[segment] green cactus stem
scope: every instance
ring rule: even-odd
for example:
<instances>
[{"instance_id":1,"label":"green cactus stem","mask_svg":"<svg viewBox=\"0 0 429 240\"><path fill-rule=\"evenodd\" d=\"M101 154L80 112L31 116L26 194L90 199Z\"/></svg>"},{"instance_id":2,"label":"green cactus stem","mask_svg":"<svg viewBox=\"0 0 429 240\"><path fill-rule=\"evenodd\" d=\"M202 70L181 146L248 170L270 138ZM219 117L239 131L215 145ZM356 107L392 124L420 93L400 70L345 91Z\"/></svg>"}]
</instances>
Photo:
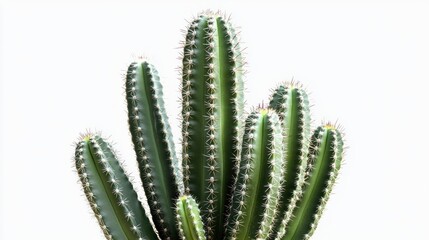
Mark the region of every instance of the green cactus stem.
<instances>
[{"instance_id":1,"label":"green cactus stem","mask_svg":"<svg viewBox=\"0 0 429 240\"><path fill-rule=\"evenodd\" d=\"M227 207L232 193L232 188L236 173L235 169L240 157L240 137L242 133L243 93L241 54L236 34L228 21L218 14L207 12L191 22L190 26L187 32L184 48L182 74L182 159L186 195L190 194L199 202L202 209L202 217L205 224L208 239L223 239L225 220L229 208Z\"/></svg>"},{"instance_id":2,"label":"green cactus stem","mask_svg":"<svg viewBox=\"0 0 429 240\"><path fill-rule=\"evenodd\" d=\"M273 110L261 109L250 114L246 121L245 131L243 139L243 147L241 157L240 167L232 202L233 203L231 215L228 220L227 239L241 240L256 239L267 239L276 216L279 203L279 196L281 192L281 182L283 178L284 170L284 160L282 146L283 139L281 126L279 118Z\"/></svg>"},{"instance_id":3,"label":"green cactus stem","mask_svg":"<svg viewBox=\"0 0 429 240\"><path fill-rule=\"evenodd\" d=\"M274 90L270 103L270 107L275 109L281 119L284 139L283 139L285 163L285 173L283 183L283 191L280 198L279 214L273 226L273 230L270 239L274 239L281 225L287 223L290 219L297 202L302 194L302 187L305 181L305 172L307 165L310 140L310 116L309 103L307 94L300 84L291 82L283 84Z\"/></svg>"},{"instance_id":4,"label":"green cactus stem","mask_svg":"<svg viewBox=\"0 0 429 240\"><path fill-rule=\"evenodd\" d=\"M132 139L137 157L141 178L151 211L154 223L162 239L178 239L178 234L175 222L175 215L174 211L175 201L179 196L179 190L182 194L184 190L180 167L175 152L175 148L164 105L162 86L159 80L157 70L150 64L147 61L133 62L128 69L126 77L126 95L128 108L129 124Z\"/></svg>"},{"instance_id":5,"label":"green cactus stem","mask_svg":"<svg viewBox=\"0 0 429 240\"><path fill-rule=\"evenodd\" d=\"M190 196L185 195L180 197L177 201L176 208L176 216L181 237L184 240L206 240L205 234L204 227L201 217L200 212L198 205L194 199Z\"/></svg>"},{"instance_id":6,"label":"green cactus stem","mask_svg":"<svg viewBox=\"0 0 429 240\"><path fill-rule=\"evenodd\" d=\"M76 146L75 161L77 170L86 196L104 234L107 239L123 240L126 239L133 240L137 239L142 240L148 240L157 239L157 236L152 227L149 221L133 187L124 171L118 161L110 145L97 135L88 134L82 138Z\"/></svg>"},{"instance_id":7,"label":"green cactus stem","mask_svg":"<svg viewBox=\"0 0 429 240\"><path fill-rule=\"evenodd\" d=\"M306 171L306 175L307 181L302 198L298 202L293 214L294 216L288 223L281 228L277 239L286 240L294 240L309 239L316 228L331 192L341 166L343 154L343 139L342 134L336 127L331 124L326 124L316 129L311 138L308 165Z\"/></svg>"}]
</instances>

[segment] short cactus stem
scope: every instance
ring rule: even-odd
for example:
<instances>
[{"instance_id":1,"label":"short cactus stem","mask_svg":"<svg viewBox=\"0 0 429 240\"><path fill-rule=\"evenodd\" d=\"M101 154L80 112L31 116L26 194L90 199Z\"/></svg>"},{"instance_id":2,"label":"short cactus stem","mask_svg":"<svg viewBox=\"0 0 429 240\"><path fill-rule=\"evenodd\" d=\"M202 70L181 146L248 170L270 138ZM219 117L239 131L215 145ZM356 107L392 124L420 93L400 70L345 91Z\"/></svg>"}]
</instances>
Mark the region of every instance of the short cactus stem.
<instances>
[{"instance_id":1,"label":"short cactus stem","mask_svg":"<svg viewBox=\"0 0 429 240\"><path fill-rule=\"evenodd\" d=\"M170 127L164 105L162 86L159 79L157 71L151 64L146 61L139 61L131 64L128 69L126 77L126 93L129 121L129 125L136 154L143 186L155 225L162 239L177 239L178 235L174 215L175 200L179 197L179 189L183 194L184 188L180 168L176 154Z\"/></svg>"},{"instance_id":2,"label":"short cactus stem","mask_svg":"<svg viewBox=\"0 0 429 240\"><path fill-rule=\"evenodd\" d=\"M176 208L176 216L181 239L186 240L206 240L205 233L198 205L194 199L190 196L185 195L180 197L177 201Z\"/></svg>"},{"instance_id":3,"label":"short cactus stem","mask_svg":"<svg viewBox=\"0 0 429 240\"><path fill-rule=\"evenodd\" d=\"M283 178L284 170L284 160L282 148L282 143L283 137L279 118L273 110L263 109L255 111L249 115L246 121L240 167L232 202L232 211L228 220L227 239L247 240L248 239L267 239L272 229L272 225L277 214L277 210L279 203L279 198L281 191L281 182Z\"/></svg>"},{"instance_id":4,"label":"short cactus stem","mask_svg":"<svg viewBox=\"0 0 429 240\"><path fill-rule=\"evenodd\" d=\"M317 226L319 220L327 202L340 169L343 155L343 137L341 132L333 124L325 124L317 128L312 135L311 139L308 165L306 171L307 182L304 188L303 196L298 202L293 214L294 216L290 221L282 226L276 239L280 240L294 240L309 239L312 235Z\"/></svg>"},{"instance_id":5,"label":"short cactus stem","mask_svg":"<svg viewBox=\"0 0 429 240\"><path fill-rule=\"evenodd\" d=\"M85 194L96 217L106 238L118 240L127 239L133 239L146 240L157 239L157 236L152 227L149 221L133 187L124 171L118 161L109 143L105 142L102 138L96 135L88 134L79 141L76 147L75 160L76 166Z\"/></svg>"},{"instance_id":6,"label":"short cactus stem","mask_svg":"<svg viewBox=\"0 0 429 240\"><path fill-rule=\"evenodd\" d=\"M271 97L270 107L275 109L281 119L284 139L283 139L285 163L285 173L283 183L283 191L280 197L279 215L276 219L270 239L274 239L277 234L282 222L286 222L290 220L295 206L302 194L302 188L305 181L305 172L308 160L308 154L311 134L310 129L310 113L308 97L306 92L300 84L291 82L282 84L275 89Z\"/></svg>"},{"instance_id":7,"label":"short cactus stem","mask_svg":"<svg viewBox=\"0 0 429 240\"><path fill-rule=\"evenodd\" d=\"M208 239L223 239L225 220L229 208L227 207L232 193L232 189L240 154L240 137L242 133L243 93L241 53L236 35L229 22L219 15L211 12L207 12L191 22L187 32L184 48L182 74L182 160L186 195L190 194L200 203L202 210L202 216Z\"/></svg>"}]
</instances>

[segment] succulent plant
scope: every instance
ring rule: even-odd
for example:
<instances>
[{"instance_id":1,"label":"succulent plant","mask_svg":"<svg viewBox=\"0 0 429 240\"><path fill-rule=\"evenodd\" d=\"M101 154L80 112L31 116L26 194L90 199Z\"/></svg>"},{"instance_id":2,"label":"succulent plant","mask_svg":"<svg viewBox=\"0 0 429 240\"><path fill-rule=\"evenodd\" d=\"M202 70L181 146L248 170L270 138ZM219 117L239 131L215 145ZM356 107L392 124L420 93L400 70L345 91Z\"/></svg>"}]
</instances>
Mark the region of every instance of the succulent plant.
<instances>
[{"instance_id":1,"label":"succulent plant","mask_svg":"<svg viewBox=\"0 0 429 240\"><path fill-rule=\"evenodd\" d=\"M107 239L185 240L222 239L240 240L257 239L295 240L308 239L313 234L331 192L341 166L343 151L343 135L336 125L328 123L317 127L311 134L309 101L305 89L299 84L291 82L279 85L273 92L268 106L257 107L245 117L243 91L243 59L238 37L231 23L221 14L207 11L191 21L186 33L183 49L181 95L181 158L177 155L164 103L162 86L156 68L146 60L135 61L128 67L125 84L129 126L144 192L150 211L145 211L128 177L110 144L98 134L88 133L82 136L76 145L75 164L86 196L104 234Z\"/></svg>"}]
</instances>

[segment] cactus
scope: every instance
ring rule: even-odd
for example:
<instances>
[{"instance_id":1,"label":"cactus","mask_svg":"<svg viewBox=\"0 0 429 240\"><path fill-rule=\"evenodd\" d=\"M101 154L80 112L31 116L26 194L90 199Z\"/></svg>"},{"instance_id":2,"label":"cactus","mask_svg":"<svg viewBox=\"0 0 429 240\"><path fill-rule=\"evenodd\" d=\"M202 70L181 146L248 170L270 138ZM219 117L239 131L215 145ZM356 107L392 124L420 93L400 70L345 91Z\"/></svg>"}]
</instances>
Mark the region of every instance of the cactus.
<instances>
[{"instance_id":1,"label":"cactus","mask_svg":"<svg viewBox=\"0 0 429 240\"><path fill-rule=\"evenodd\" d=\"M141 178L151 211L155 225L161 238L167 238L178 239L178 234L174 217L175 215L174 210L175 200L179 195L179 187L183 191L183 184L180 178L180 172L178 169L178 161L175 152L172 136L164 106L162 88L157 71L153 66L146 61L139 61L131 64L128 69L126 77L126 95L128 108L129 122L130 129L139 167Z\"/></svg>"},{"instance_id":2,"label":"cactus","mask_svg":"<svg viewBox=\"0 0 429 240\"><path fill-rule=\"evenodd\" d=\"M193 21L188 29L184 46L182 90L182 160L183 164L186 193L193 195L202 207L202 214L208 236L208 239L222 239L225 220L225 211L231 192L235 174L234 165L238 163L240 146L239 140L242 128L241 117L243 110L243 104L241 70L241 55L238 44L234 42L237 38L233 29L224 18L216 14L210 13L199 17Z\"/></svg>"},{"instance_id":3,"label":"cactus","mask_svg":"<svg viewBox=\"0 0 429 240\"><path fill-rule=\"evenodd\" d=\"M270 227L276 217L280 192L284 161L282 149L282 132L279 119L277 115L273 110L261 109L250 114L246 121L243 143L239 174L236 184L236 188L233 196L232 207L233 210L228 221L228 230L227 239L266 239L270 231Z\"/></svg>"},{"instance_id":4,"label":"cactus","mask_svg":"<svg viewBox=\"0 0 429 240\"><path fill-rule=\"evenodd\" d=\"M309 239L315 230L326 204L340 169L343 156L343 141L342 133L333 125L328 123L317 128L312 135L311 140L308 165L306 169L307 184L302 197L297 204L294 213L295 217L287 224L282 226L279 235L276 239L280 240L292 240Z\"/></svg>"},{"instance_id":5,"label":"cactus","mask_svg":"<svg viewBox=\"0 0 429 240\"><path fill-rule=\"evenodd\" d=\"M143 208L131 184L119 163L110 145L97 135L88 134L82 138L76 146L75 161L78 172L85 194L106 238L111 239L156 239L156 235L152 228Z\"/></svg>"},{"instance_id":6,"label":"cactus","mask_svg":"<svg viewBox=\"0 0 429 240\"><path fill-rule=\"evenodd\" d=\"M229 21L221 14L208 11L191 21L186 33L183 49L181 92L181 158L177 157L169 122L164 105L162 85L155 67L147 61L140 59L130 64L127 71L125 83L129 127L144 191L150 211L145 212L127 175L122 168L110 144L95 134L88 134L80 138L76 146L75 163L85 194L104 234L107 239L172 240L182 239L191 240L232 240L243 239L298 240L310 238L315 230L340 169L343 152L343 135L333 124L325 124L317 128L311 137L309 104L307 94L300 84L294 83L283 84L276 88L271 96L269 106L257 108L244 119L243 80L243 59L237 34Z\"/></svg>"},{"instance_id":7,"label":"cactus","mask_svg":"<svg viewBox=\"0 0 429 240\"><path fill-rule=\"evenodd\" d=\"M270 239L274 238L278 232L280 226L286 224L291 218L296 203L302 194L302 189L305 179L305 170L307 166L310 140L310 113L307 93L300 84L291 82L283 84L276 88L271 97L270 107L276 110L282 122L284 141L284 155L286 164L284 169L285 173L282 187L284 190L281 195L279 201L283 203L279 208L279 214L273 226L273 230L271 234Z\"/></svg>"},{"instance_id":8,"label":"cactus","mask_svg":"<svg viewBox=\"0 0 429 240\"><path fill-rule=\"evenodd\" d=\"M200 210L195 200L190 196L184 195L177 200L176 209L177 216L176 217L178 221L178 226L182 239L187 239L204 240L206 239L203 224L200 213Z\"/></svg>"}]
</instances>

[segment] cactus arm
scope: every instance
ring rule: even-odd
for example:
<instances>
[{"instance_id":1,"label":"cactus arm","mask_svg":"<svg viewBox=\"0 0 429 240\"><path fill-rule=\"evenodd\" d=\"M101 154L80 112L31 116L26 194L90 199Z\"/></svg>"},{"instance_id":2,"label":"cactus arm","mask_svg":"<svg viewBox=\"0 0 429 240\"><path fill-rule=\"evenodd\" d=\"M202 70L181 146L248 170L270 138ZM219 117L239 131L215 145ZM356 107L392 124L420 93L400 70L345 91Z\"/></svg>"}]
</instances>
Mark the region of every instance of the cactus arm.
<instances>
[{"instance_id":1,"label":"cactus arm","mask_svg":"<svg viewBox=\"0 0 429 240\"><path fill-rule=\"evenodd\" d=\"M183 163L186 192L193 195L202 206L202 216L205 223L209 239L222 239L228 200L232 193L232 186L234 181L236 160L239 155L239 139L238 135L241 128L240 121L243 105L241 72L240 68L242 63L238 61L237 45L233 45L231 39L235 38L229 24L220 16L211 13L201 16L191 23L186 39L183 62L182 102L183 108L182 112L183 120L182 127L183 143Z\"/></svg>"},{"instance_id":2,"label":"cactus arm","mask_svg":"<svg viewBox=\"0 0 429 240\"><path fill-rule=\"evenodd\" d=\"M240 164L240 169L233 198L233 205L231 214L228 220L229 226L227 236L228 239L263 239L267 237L275 217L278 204L278 198L281 191L281 181L283 177L283 167L282 136L280 124L277 114L273 111L269 110L259 110L254 112L247 118L245 131L243 141L242 158Z\"/></svg>"},{"instance_id":3,"label":"cactus arm","mask_svg":"<svg viewBox=\"0 0 429 240\"><path fill-rule=\"evenodd\" d=\"M138 239L155 240L157 237L133 188L118 161L109 144L98 136L86 135L78 144L76 149L75 160L77 170L84 189L85 194L106 238L122 240L123 239Z\"/></svg>"},{"instance_id":4,"label":"cactus arm","mask_svg":"<svg viewBox=\"0 0 429 240\"><path fill-rule=\"evenodd\" d=\"M183 184L180 173L171 133L164 105L162 87L156 70L152 65L145 61L132 63L128 69L126 79L126 94L128 109L130 130L136 154L143 186L147 197L154 223L161 237L167 239L167 238L178 239L178 234L174 219L175 214L174 211L175 200L179 195L179 190L183 191Z\"/></svg>"},{"instance_id":5,"label":"cactus arm","mask_svg":"<svg viewBox=\"0 0 429 240\"><path fill-rule=\"evenodd\" d=\"M206 122L205 115L207 115L207 108L205 107L207 91L205 78L208 74L208 70L204 67L207 65L205 53L206 51L205 46L207 43L204 29L208 28L206 19L202 18L192 22L187 34L184 52L183 64L182 103L182 113L183 117L182 128L182 141L183 147L182 151L185 187L186 193L191 193L199 200L206 199L205 180L209 174L204 161L200 160L205 158L208 153L204 144L208 142L206 130Z\"/></svg>"},{"instance_id":6,"label":"cactus arm","mask_svg":"<svg viewBox=\"0 0 429 240\"><path fill-rule=\"evenodd\" d=\"M279 201L283 203L279 207L279 214L273 226L273 230L270 239L274 239L281 225L287 223L290 219L297 202L302 194L302 187L305 181L305 172L307 165L310 140L310 114L308 98L307 94L299 84L293 83L287 83L279 86L274 92L271 98L270 107L276 110L282 122L283 133L284 139L285 151L284 155L286 164L283 185L283 190Z\"/></svg>"},{"instance_id":7,"label":"cactus arm","mask_svg":"<svg viewBox=\"0 0 429 240\"><path fill-rule=\"evenodd\" d=\"M280 239L285 240L292 240L309 239L314 231L331 192L340 168L343 154L343 145L342 134L334 126L327 124L316 129L311 139L309 158L309 163L307 169L308 182L304 189L303 197L298 203L294 213L295 217L292 218L286 229L282 229L279 235L284 234Z\"/></svg>"},{"instance_id":8,"label":"cactus arm","mask_svg":"<svg viewBox=\"0 0 429 240\"><path fill-rule=\"evenodd\" d=\"M334 163L330 166L333 170L328 179L327 184L327 188L322 199L315 216L316 220L311 226L310 232L306 235L305 239L309 239L314 233L318 225L318 221L322 215L330 195L331 195L333 187L334 186L340 170L343 159L344 149L343 136L342 132L336 129L331 129L333 132L333 145L331 151L334 149L335 152L333 156ZM328 126L331 127L333 126Z\"/></svg>"},{"instance_id":9,"label":"cactus arm","mask_svg":"<svg viewBox=\"0 0 429 240\"><path fill-rule=\"evenodd\" d=\"M264 199L265 211L263 214L262 222L259 223L260 229L258 230L257 239L267 239L271 233L273 224L276 218L278 218L278 209L280 205L280 197L283 190L282 188L282 184L284 173L285 173L284 168L285 163L282 148L283 140L283 136L280 122L276 113L273 110L273 113L268 113L269 119L270 120L269 127L272 129L269 138L269 150L268 154L271 171L269 175L269 179L268 188L266 188Z\"/></svg>"},{"instance_id":10,"label":"cactus arm","mask_svg":"<svg viewBox=\"0 0 429 240\"><path fill-rule=\"evenodd\" d=\"M204 240L206 239L205 235L204 226L201 219L199 207L193 198L185 195L180 197L177 201L176 207L176 211L178 223L179 230L182 240Z\"/></svg>"}]
</instances>

